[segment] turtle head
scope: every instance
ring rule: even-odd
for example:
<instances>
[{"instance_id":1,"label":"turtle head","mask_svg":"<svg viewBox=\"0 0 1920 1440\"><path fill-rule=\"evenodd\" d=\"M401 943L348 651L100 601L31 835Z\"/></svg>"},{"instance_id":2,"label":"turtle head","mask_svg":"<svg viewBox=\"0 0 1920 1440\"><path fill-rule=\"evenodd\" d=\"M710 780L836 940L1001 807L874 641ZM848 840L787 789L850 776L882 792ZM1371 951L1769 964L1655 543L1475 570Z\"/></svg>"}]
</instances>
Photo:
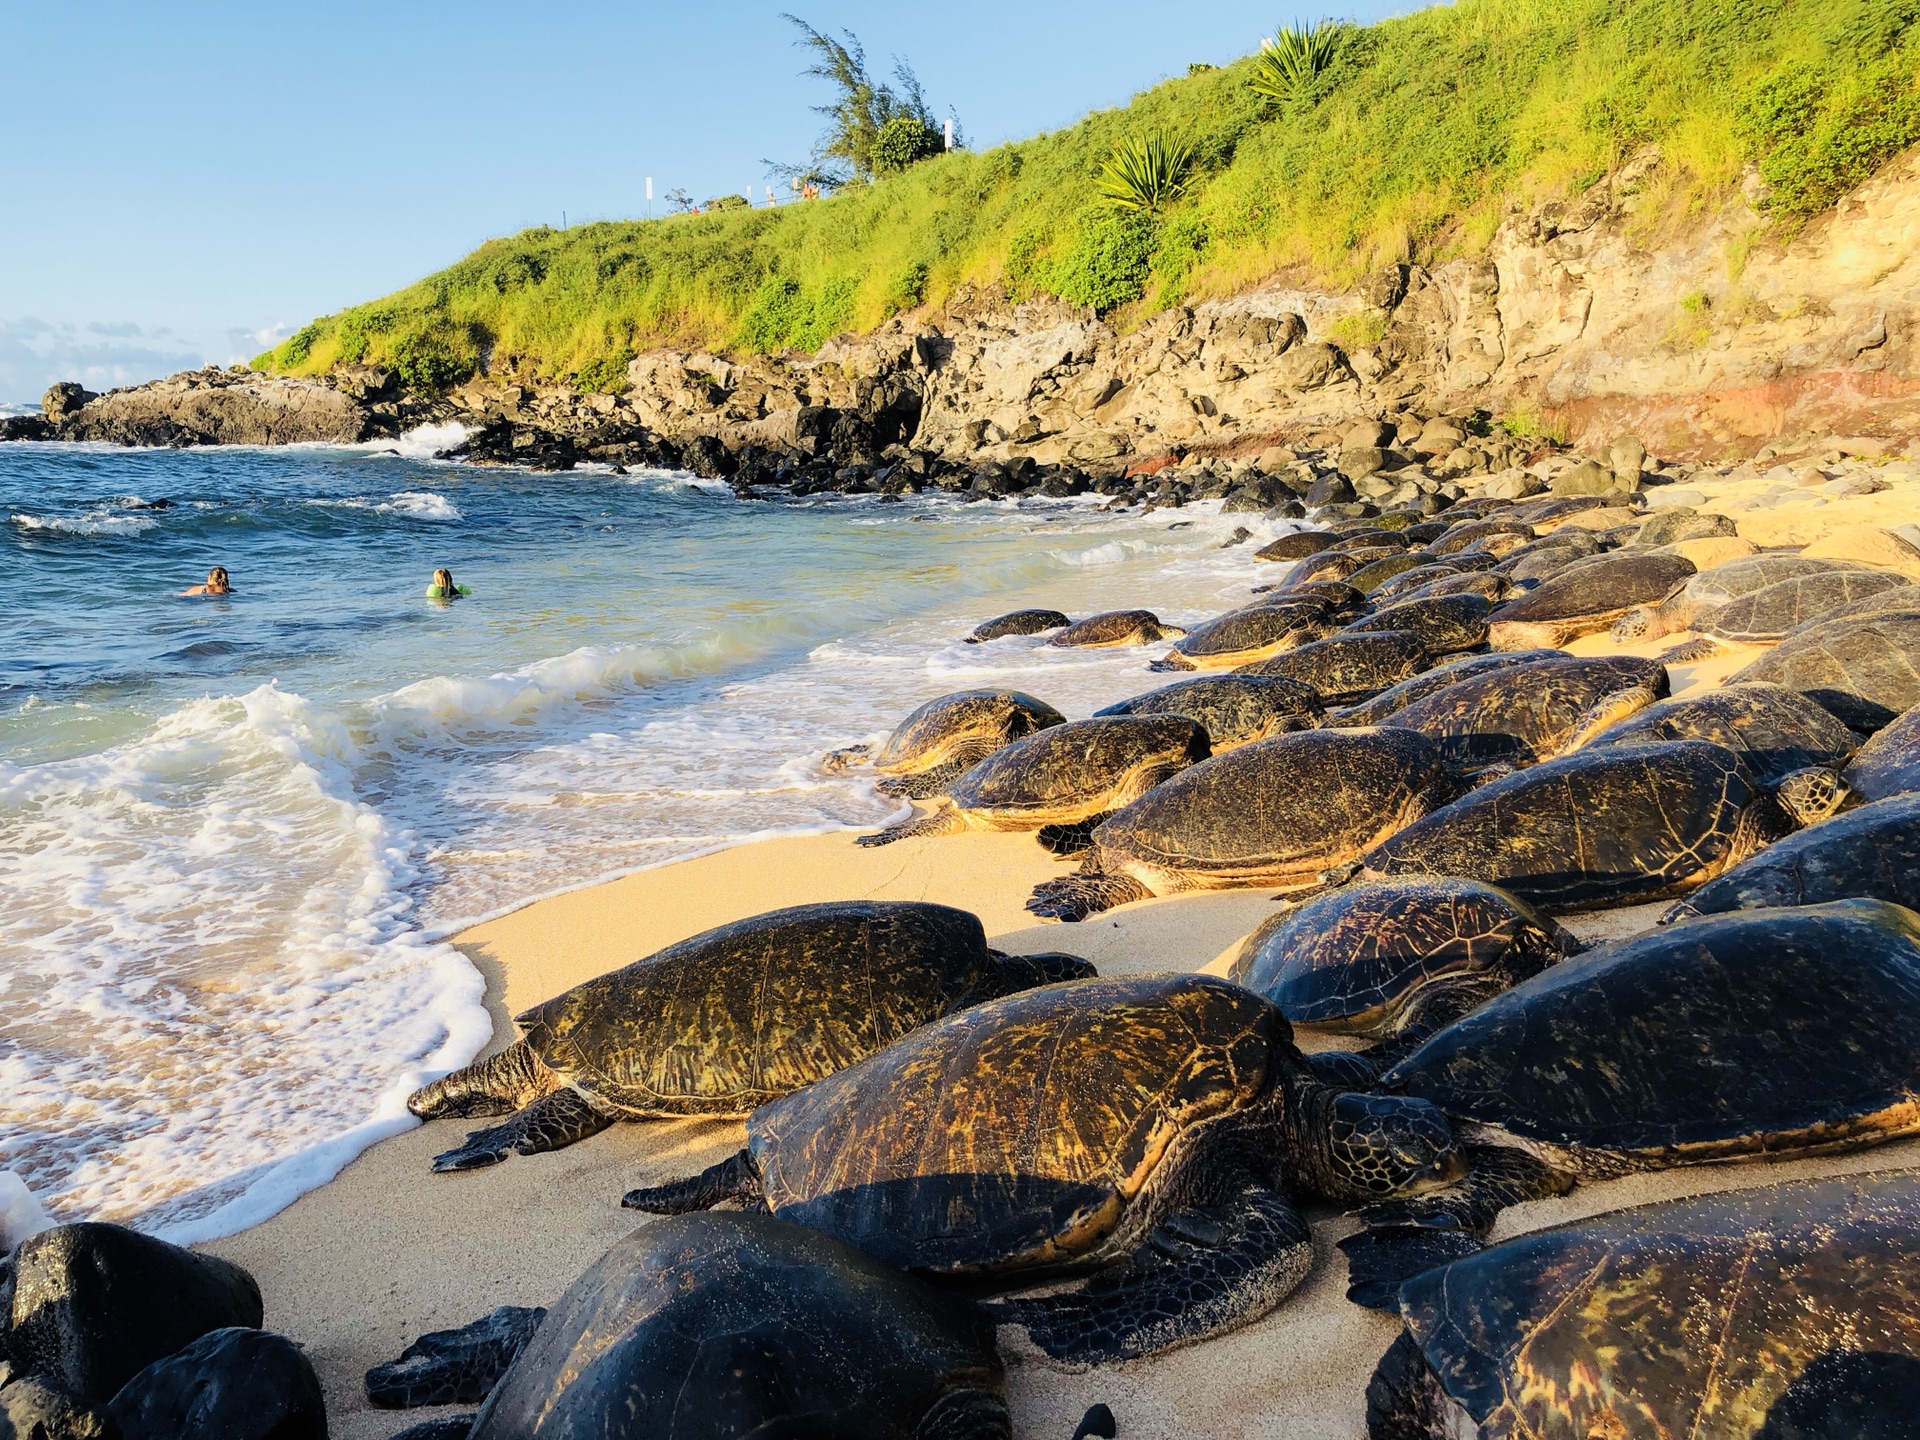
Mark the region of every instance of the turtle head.
<instances>
[{"instance_id":1,"label":"turtle head","mask_svg":"<svg viewBox=\"0 0 1920 1440\"><path fill-rule=\"evenodd\" d=\"M1320 1186L1329 1198L1352 1202L1369 1201L1430 1188L1450 1182L1462 1172L1463 1164L1457 1143L1443 1112L1430 1102L1415 1098L1339 1092L1328 1107L1321 1143L1325 1175Z\"/></svg>"},{"instance_id":2,"label":"turtle head","mask_svg":"<svg viewBox=\"0 0 1920 1440\"><path fill-rule=\"evenodd\" d=\"M1775 789L1775 799L1797 826L1805 827L1825 819L1837 812L1853 794L1850 788L1834 771L1820 767L1809 767L1790 772Z\"/></svg>"},{"instance_id":3,"label":"turtle head","mask_svg":"<svg viewBox=\"0 0 1920 1440\"><path fill-rule=\"evenodd\" d=\"M1612 629L1612 639L1618 643L1630 643L1650 636L1653 630L1654 612L1651 607L1639 606L1629 610L1617 620Z\"/></svg>"}]
</instances>

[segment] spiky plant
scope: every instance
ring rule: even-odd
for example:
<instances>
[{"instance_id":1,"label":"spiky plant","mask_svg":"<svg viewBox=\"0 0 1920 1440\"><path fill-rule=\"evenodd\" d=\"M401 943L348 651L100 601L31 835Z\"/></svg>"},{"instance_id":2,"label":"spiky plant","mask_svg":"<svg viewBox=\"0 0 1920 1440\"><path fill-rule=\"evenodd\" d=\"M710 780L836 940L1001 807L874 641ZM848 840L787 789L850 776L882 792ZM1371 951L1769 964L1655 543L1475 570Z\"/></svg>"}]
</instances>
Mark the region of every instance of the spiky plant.
<instances>
[{"instance_id":1,"label":"spiky plant","mask_svg":"<svg viewBox=\"0 0 1920 1440\"><path fill-rule=\"evenodd\" d=\"M1193 145L1182 139L1155 133L1124 139L1104 165L1098 180L1098 191L1105 201L1117 208L1151 214L1157 212L1184 193L1195 157Z\"/></svg>"},{"instance_id":2,"label":"spiky plant","mask_svg":"<svg viewBox=\"0 0 1920 1440\"><path fill-rule=\"evenodd\" d=\"M1311 28L1291 26L1282 28L1273 39L1263 41L1250 86L1258 94L1283 104L1291 102L1305 93L1313 80L1327 68L1333 57L1339 28L1332 20L1323 20Z\"/></svg>"}]
</instances>

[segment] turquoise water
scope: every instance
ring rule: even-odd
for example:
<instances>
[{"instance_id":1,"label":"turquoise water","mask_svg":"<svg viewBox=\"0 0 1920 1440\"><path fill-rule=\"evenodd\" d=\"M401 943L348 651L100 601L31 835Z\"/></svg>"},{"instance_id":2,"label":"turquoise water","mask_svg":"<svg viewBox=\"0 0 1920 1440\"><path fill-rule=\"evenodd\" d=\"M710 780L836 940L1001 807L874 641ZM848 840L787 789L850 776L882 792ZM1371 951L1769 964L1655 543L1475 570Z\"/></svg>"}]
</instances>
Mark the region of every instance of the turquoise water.
<instances>
[{"instance_id":1,"label":"turquoise water","mask_svg":"<svg viewBox=\"0 0 1920 1440\"><path fill-rule=\"evenodd\" d=\"M1078 613L1137 603L1178 621L1212 614L1246 593L1253 547L1219 548L1231 522L1193 509L1128 519L1073 501L745 502L684 476L472 470L425 460L447 437L419 436L399 448L175 451L0 445L0 949L0 1159L56 1218L115 1218L186 1238L240 1229L327 1178L364 1145L407 1124L400 1100L419 1079L469 1059L488 1034L478 976L441 938L464 923L560 890L770 832L868 825L899 811L863 782L820 773L821 752L883 730L921 700L972 684L1015 683L1076 714L1151 686L1146 651L1048 652L1025 638L965 647L956 638L985 615L1040 602ZM473 595L450 606L423 598L432 570L445 564ZM231 599L178 598L215 563L230 569Z\"/></svg>"}]
</instances>

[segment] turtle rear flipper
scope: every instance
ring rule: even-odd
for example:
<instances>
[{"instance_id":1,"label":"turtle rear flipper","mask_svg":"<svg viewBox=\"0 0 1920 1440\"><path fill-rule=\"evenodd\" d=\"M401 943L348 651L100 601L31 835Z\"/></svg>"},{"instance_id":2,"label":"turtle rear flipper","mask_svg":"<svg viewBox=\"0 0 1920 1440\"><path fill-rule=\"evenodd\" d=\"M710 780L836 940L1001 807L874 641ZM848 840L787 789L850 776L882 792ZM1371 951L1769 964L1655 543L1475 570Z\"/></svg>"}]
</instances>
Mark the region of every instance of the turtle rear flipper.
<instances>
[{"instance_id":1,"label":"turtle rear flipper","mask_svg":"<svg viewBox=\"0 0 1920 1440\"><path fill-rule=\"evenodd\" d=\"M873 833L856 837L855 844L869 848L887 845L903 839L957 833L967 828L964 817L958 809L950 805L944 805L929 814L913 818L881 829Z\"/></svg>"},{"instance_id":2,"label":"turtle rear flipper","mask_svg":"<svg viewBox=\"0 0 1920 1440\"><path fill-rule=\"evenodd\" d=\"M1308 1225L1278 1191L1250 1185L1222 1208L1179 1212L1169 1217L1127 1263L1099 1274L1078 1291L1047 1297L1002 1301L987 1307L1001 1322L1024 1326L1035 1345L1055 1360L1076 1368L1130 1359L1210 1337L1246 1324L1274 1307L1300 1283L1312 1265L1312 1242Z\"/></svg>"},{"instance_id":3,"label":"turtle rear flipper","mask_svg":"<svg viewBox=\"0 0 1920 1440\"><path fill-rule=\"evenodd\" d=\"M999 994L1008 995L1045 985L1084 979L1098 978L1098 971L1092 963L1081 957L1061 952L1046 952L1023 955L1013 955L995 950L989 950L1001 988Z\"/></svg>"},{"instance_id":4,"label":"turtle rear flipper","mask_svg":"<svg viewBox=\"0 0 1920 1440\"><path fill-rule=\"evenodd\" d=\"M820 761L821 769L829 773L841 773L854 766L867 763L871 759L872 749L870 744L860 743L841 749L827 752Z\"/></svg>"},{"instance_id":5,"label":"turtle rear flipper","mask_svg":"<svg viewBox=\"0 0 1920 1440\"><path fill-rule=\"evenodd\" d=\"M1159 673L1174 672L1191 672L1199 668L1176 650L1156 660L1149 662L1146 668L1150 671Z\"/></svg>"},{"instance_id":6,"label":"turtle rear flipper","mask_svg":"<svg viewBox=\"0 0 1920 1440\"><path fill-rule=\"evenodd\" d=\"M1628 687L1605 696L1588 708L1576 721L1563 753L1580 749L1607 729L1659 702L1661 698L1649 684Z\"/></svg>"},{"instance_id":7,"label":"turtle rear flipper","mask_svg":"<svg viewBox=\"0 0 1920 1440\"><path fill-rule=\"evenodd\" d=\"M1059 857L1066 858L1083 853L1090 848L1093 830L1106 820L1111 812L1106 812L1081 821L1042 826L1036 833L1036 841L1046 850Z\"/></svg>"},{"instance_id":8,"label":"turtle rear flipper","mask_svg":"<svg viewBox=\"0 0 1920 1440\"><path fill-rule=\"evenodd\" d=\"M1002 1397L980 1389L966 1388L952 1391L941 1397L924 1415L913 1432L913 1440L1013 1440L1013 1427L1010 1413Z\"/></svg>"},{"instance_id":9,"label":"turtle rear flipper","mask_svg":"<svg viewBox=\"0 0 1920 1440\"><path fill-rule=\"evenodd\" d=\"M478 1402L484 1399L531 1338L547 1312L539 1307L502 1306L464 1327L424 1334L405 1348L400 1357L367 1370L364 1383L368 1401L379 1408L405 1408Z\"/></svg>"},{"instance_id":10,"label":"turtle rear flipper","mask_svg":"<svg viewBox=\"0 0 1920 1440\"><path fill-rule=\"evenodd\" d=\"M694 1176L656 1186L639 1188L624 1194L621 1203L623 1207L664 1215L675 1215L707 1210L727 1201L751 1202L762 1199L761 1179L750 1152L744 1149Z\"/></svg>"},{"instance_id":11,"label":"turtle rear flipper","mask_svg":"<svg viewBox=\"0 0 1920 1440\"><path fill-rule=\"evenodd\" d=\"M1722 647L1709 637L1700 637L1669 648L1656 657L1662 665L1675 665L1695 663L1711 658L1720 653Z\"/></svg>"},{"instance_id":12,"label":"turtle rear flipper","mask_svg":"<svg viewBox=\"0 0 1920 1440\"><path fill-rule=\"evenodd\" d=\"M1025 907L1040 917L1076 923L1089 915L1135 900L1151 898L1151 893L1145 885L1130 877L1090 872L1043 882L1036 886Z\"/></svg>"},{"instance_id":13,"label":"turtle rear flipper","mask_svg":"<svg viewBox=\"0 0 1920 1440\"><path fill-rule=\"evenodd\" d=\"M420 1119L467 1118L514 1113L561 1086L560 1079L537 1058L523 1039L498 1054L457 1070L438 1081L413 1092L406 1103L410 1112Z\"/></svg>"},{"instance_id":14,"label":"turtle rear flipper","mask_svg":"<svg viewBox=\"0 0 1920 1440\"><path fill-rule=\"evenodd\" d=\"M512 1154L528 1155L563 1148L612 1126L614 1118L602 1112L578 1092L566 1086L540 1098L501 1125L469 1133L464 1145L436 1156L431 1169L440 1174L485 1167L502 1161Z\"/></svg>"}]
</instances>

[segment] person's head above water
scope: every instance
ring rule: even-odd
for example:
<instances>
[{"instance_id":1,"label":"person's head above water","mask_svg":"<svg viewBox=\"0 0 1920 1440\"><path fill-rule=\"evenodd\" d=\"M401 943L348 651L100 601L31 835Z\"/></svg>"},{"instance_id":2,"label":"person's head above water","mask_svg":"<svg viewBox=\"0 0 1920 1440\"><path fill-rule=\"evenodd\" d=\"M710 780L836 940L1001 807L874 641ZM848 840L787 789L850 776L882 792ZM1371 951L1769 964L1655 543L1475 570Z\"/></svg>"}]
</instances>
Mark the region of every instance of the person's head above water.
<instances>
[{"instance_id":1,"label":"person's head above water","mask_svg":"<svg viewBox=\"0 0 1920 1440\"><path fill-rule=\"evenodd\" d=\"M434 571L431 583L426 592L428 598L448 600L460 597L468 593L465 587L457 586L452 576L450 569L443 567Z\"/></svg>"},{"instance_id":2,"label":"person's head above water","mask_svg":"<svg viewBox=\"0 0 1920 1440\"><path fill-rule=\"evenodd\" d=\"M210 595L227 595L233 593L228 573L224 567L214 566L209 570L205 584L192 587L180 593L187 596Z\"/></svg>"}]
</instances>

